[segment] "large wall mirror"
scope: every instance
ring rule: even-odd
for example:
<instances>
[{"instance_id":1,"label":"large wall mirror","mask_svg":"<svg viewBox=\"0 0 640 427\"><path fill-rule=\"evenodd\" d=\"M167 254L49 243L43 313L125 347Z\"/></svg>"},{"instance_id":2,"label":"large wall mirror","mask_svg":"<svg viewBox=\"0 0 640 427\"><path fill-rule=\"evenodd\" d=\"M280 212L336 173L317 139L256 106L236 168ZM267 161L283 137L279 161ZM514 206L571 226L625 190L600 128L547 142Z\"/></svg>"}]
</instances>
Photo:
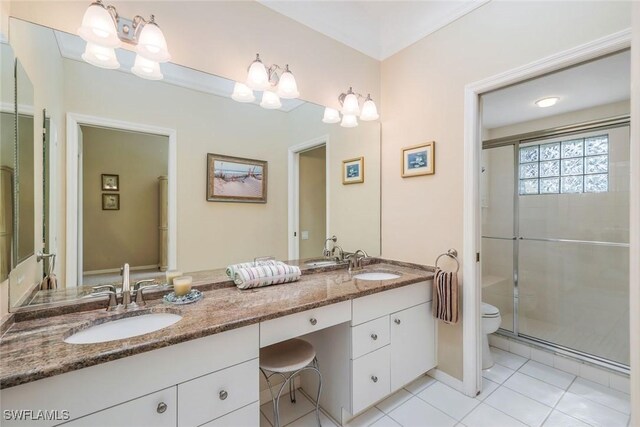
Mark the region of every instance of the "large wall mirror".
<instances>
[{"instance_id":1,"label":"large wall mirror","mask_svg":"<svg viewBox=\"0 0 640 427\"><path fill-rule=\"evenodd\" d=\"M322 257L325 240L334 234L344 251L365 250L370 256L380 255L380 125L376 122L362 122L356 129L321 123L324 107L301 100L284 100L281 109L267 110L254 103L238 103L230 98L234 81L170 63L162 64L163 81L149 81L130 73L136 55L130 50L118 49L119 70L106 70L89 64L81 59L86 44L77 36L11 18L10 39L18 58L25 57L25 66L48 70L47 76L32 72L38 108L47 108L49 144L45 141L44 186L45 250L56 254L57 289L41 290L34 286L23 306L84 298L96 284L119 283L122 263L129 263L136 278L162 277L168 268L187 272L213 269L263 256L272 256L283 260ZM344 177L345 162L356 160L362 180ZM45 275L50 266L43 265Z\"/></svg>"}]
</instances>

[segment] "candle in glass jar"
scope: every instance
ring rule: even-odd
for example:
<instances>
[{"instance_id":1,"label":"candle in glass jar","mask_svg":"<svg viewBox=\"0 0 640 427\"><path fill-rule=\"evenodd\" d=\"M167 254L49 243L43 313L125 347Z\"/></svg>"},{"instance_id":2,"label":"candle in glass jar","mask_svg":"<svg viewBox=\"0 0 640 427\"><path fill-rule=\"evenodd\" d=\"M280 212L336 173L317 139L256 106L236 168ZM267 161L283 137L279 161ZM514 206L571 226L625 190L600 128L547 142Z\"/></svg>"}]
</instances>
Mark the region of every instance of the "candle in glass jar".
<instances>
[{"instance_id":1,"label":"candle in glass jar","mask_svg":"<svg viewBox=\"0 0 640 427\"><path fill-rule=\"evenodd\" d=\"M166 273L167 284L172 287L174 278L182 276L184 274L180 271L174 270L168 270Z\"/></svg>"},{"instance_id":2,"label":"candle in glass jar","mask_svg":"<svg viewBox=\"0 0 640 427\"><path fill-rule=\"evenodd\" d=\"M180 277L175 277L173 280L173 285L176 296L182 296L187 294L190 292L192 284L192 276L182 276Z\"/></svg>"}]
</instances>

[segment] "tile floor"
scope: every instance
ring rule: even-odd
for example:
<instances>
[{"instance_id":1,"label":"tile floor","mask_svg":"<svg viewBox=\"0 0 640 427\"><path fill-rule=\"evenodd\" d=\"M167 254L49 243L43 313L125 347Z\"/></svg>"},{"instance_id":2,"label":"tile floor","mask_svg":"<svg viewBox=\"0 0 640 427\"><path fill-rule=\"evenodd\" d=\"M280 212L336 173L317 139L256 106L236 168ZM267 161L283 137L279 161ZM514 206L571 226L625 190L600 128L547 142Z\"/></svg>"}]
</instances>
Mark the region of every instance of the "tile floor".
<instances>
[{"instance_id":1,"label":"tile floor","mask_svg":"<svg viewBox=\"0 0 640 427\"><path fill-rule=\"evenodd\" d=\"M593 382L540 363L496 348L491 348L496 364L483 372L483 392L475 398L468 397L428 376L421 377L351 421L347 427L429 427L434 426L455 427L508 427L512 426L579 427L595 426L612 427L625 427L629 425L630 404L628 395ZM283 426L298 427L317 427L313 404L299 392L298 401L294 406L288 399L282 399L281 414ZM271 402L261 406L261 427L271 427L273 420ZM337 427L331 419L322 412L321 419L322 427Z\"/></svg>"}]
</instances>

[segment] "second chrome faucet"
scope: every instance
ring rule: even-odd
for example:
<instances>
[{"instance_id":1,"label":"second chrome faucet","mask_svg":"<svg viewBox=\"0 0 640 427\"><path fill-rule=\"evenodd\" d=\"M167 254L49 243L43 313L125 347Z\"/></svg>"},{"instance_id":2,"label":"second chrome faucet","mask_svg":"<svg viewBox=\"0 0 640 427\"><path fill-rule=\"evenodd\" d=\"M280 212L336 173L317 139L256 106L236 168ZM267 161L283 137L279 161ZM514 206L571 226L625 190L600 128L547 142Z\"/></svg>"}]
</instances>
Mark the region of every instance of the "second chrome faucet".
<instances>
[{"instance_id":1,"label":"second chrome faucet","mask_svg":"<svg viewBox=\"0 0 640 427\"><path fill-rule=\"evenodd\" d=\"M107 311L113 311L121 308L125 310L131 307L135 308L146 304L143 293L146 289L159 287L156 285L148 285L144 286L145 283L154 283L153 279L142 280L138 281L131 288L130 281L130 267L128 263L125 263L121 270L122 279L121 298L121 304L118 303L118 296L116 286L111 284L107 285L94 286L92 296L96 296L109 295Z\"/></svg>"}]
</instances>

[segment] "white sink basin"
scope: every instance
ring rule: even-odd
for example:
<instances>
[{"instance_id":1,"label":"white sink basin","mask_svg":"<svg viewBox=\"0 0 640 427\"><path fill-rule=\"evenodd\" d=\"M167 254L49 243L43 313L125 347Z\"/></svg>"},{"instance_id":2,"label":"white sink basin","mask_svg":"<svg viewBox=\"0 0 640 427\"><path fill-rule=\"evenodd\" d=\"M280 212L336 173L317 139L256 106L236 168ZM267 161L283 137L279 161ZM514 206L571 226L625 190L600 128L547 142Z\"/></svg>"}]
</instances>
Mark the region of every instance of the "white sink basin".
<instances>
[{"instance_id":1,"label":"white sink basin","mask_svg":"<svg viewBox=\"0 0 640 427\"><path fill-rule=\"evenodd\" d=\"M67 343L74 344L87 344L98 343L129 338L153 332L170 326L182 319L182 316L170 313L154 313L144 315L128 317L96 325L80 331L63 340Z\"/></svg>"},{"instance_id":2,"label":"white sink basin","mask_svg":"<svg viewBox=\"0 0 640 427\"><path fill-rule=\"evenodd\" d=\"M310 267L321 267L332 266L337 265L337 261L333 260L312 260L305 262L305 264Z\"/></svg>"},{"instance_id":3,"label":"white sink basin","mask_svg":"<svg viewBox=\"0 0 640 427\"><path fill-rule=\"evenodd\" d=\"M374 281L395 279L400 277L400 275L392 273L386 272L369 272L365 273L361 273L354 276L355 279Z\"/></svg>"}]
</instances>

